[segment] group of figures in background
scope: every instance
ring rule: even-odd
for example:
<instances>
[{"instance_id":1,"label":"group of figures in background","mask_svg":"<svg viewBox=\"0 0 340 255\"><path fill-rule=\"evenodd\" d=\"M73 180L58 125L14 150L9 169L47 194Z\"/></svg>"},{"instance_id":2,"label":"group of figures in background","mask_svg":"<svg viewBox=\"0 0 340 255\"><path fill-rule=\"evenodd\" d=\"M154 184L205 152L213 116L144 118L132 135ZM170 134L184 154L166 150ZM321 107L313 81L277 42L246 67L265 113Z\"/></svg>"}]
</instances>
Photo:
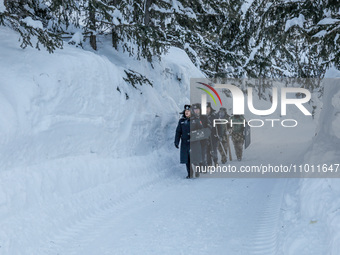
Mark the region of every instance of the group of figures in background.
<instances>
[{"instance_id":1,"label":"group of figures in background","mask_svg":"<svg viewBox=\"0 0 340 255\"><path fill-rule=\"evenodd\" d=\"M237 159L240 161L242 160L243 146L245 139L245 128L247 127L247 123L243 115L235 115L229 116L227 112L226 108L222 107L217 111L213 109L210 102L207 102L206 115L201 115L201 104L197 103L192 105L185 105L183 111L181 112L182 116L179 121L176 130L175 139L174 143L176 148L180 148L180 163L186 164L187 174L188 172L187 178L199 177L200 173L193 170L195 166L217 166L219 163L218 158L218 152L220 155L220 163L224 164L228 161L228 153L230 162L232 159L230 144L230 136L233 143ZM218 124L213 120L223 120L228 124L222 125Z\"/></svg>"}]
</instances>

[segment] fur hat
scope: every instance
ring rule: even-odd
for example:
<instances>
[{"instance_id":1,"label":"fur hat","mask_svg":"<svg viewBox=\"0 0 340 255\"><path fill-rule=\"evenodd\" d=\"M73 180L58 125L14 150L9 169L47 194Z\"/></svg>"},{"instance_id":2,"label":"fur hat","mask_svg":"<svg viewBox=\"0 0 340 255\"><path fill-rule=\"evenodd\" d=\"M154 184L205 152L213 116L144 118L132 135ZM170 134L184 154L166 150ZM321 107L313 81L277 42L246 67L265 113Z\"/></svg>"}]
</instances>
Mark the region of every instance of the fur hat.
<instances>
[{"instance_id":1,"label":"fur hat","mask_svg":"<svg viewBox=\"0 0 340 255\"><path fill-rule=\"evenodd\" d=\"M219 118L224 118L228 116L227 111L227 109L223 107L222 106L219 110L218 114L219 116Z\"/></svg>"},{"instance_id":2,"label":"fur hat","mask_svg":"<svg viewBox=\"0 0 340 255\"><path fill-rule=\"evenodd\" d=\"M186 110L190 110L191 106L186 104L185 106L184 104L184 112Z\"/></svg>"},{"instance_id":3,"label":"fur hat","mask_svg":"<svg viewBox=\"0 0 340 255\"><path fill-rule=\"evenodd\" d=\"M199 103L195 103L197 104L193 104L192 107L193 111L195 109L201 109L201 104Z\"/></svg>"},{"instance_id":4,"label":"fur hat","mask_svg":"<svg viewBox=\"0 0 340 255\"><path fill-rule=\"evenodd\" d=\"M211 110L211 112L214 112L215 111L212 107L210 102L207 102L207 108L208 106Z\"/></svg>"},{"instance_id":5,"label":"fur hat","mask_svg":"<svg viewBox=\"0 0 340 255\"><path fill-rule=\"evenodd\" d=\"M221 107L219 110L219 111L227 113L227 109L225 107Z\"/></svg>"},{"instance_id":6,"label":"fur hat","mask_svg":"<svg viewBox=\"0 0 340 255\"><path fill-rule=\"evenodd\" d=\"M184 104L184 109L181 113L180 111L180 114L183 114L183 116L186 110L190 110L191 106L186 104L185 106Z\"/></svg>"}]
</instances>

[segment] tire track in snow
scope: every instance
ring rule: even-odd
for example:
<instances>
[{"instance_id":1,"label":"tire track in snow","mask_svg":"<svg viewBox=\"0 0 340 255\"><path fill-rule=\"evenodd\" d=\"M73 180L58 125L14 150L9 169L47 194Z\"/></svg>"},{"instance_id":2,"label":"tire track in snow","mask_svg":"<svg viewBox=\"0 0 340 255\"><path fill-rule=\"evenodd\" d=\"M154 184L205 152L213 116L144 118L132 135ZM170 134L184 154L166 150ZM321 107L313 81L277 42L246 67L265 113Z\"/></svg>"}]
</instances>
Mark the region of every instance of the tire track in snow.
<instances>
[{"instance_id":1,"label":"tire track in snow","mask_svg":"<svg viewBox=\"0 0 340 255\"><path fill-rule=\"evenodd\" d=\"M251 241L252 247L252 254L271 255L277 254L278 245L277 241L279 230L279 223L281 207L282 199L284 191L284 185L286 181L282 179L276 179L275 182L276 182L271 193L267 195L268 199L267 203L262 211L259 216L259 219L255 227L255 231L253 240Z\"/></svg>"},{"instance_id":2,"label":"tire track in snow","mask_svg":"<svg viewBox=\"0 0 340 255\"><path fill-rule=\"evenodd\" d=\"M120 216L127 212L136 200L137 195L144 193L149 190L154 189L155 186L160 185L164 188L164 180L177 181L176 179L168 178L169 172L167 174L161 175L154 179L141 185L129 193L125 194L118 199L110 201L104 204L90 212L86 212L72 224L61 229L50 237L46 239L38 250L36 254L52 255L63 254L77 254L79 247L91 241L95 236L99 235L106 226L107 219L111 218L115 218L115 220L119 220Z\"/></svg>"}]
</instances>

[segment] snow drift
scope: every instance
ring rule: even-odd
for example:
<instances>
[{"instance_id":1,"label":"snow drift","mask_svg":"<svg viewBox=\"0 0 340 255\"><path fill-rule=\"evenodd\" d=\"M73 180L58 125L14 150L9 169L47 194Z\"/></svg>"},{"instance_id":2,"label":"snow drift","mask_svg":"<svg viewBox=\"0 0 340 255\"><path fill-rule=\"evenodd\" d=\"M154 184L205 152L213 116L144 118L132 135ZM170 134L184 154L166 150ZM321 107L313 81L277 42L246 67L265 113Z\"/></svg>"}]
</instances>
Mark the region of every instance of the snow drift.
<instances>
[{"instance_id":1,"label":"snow drift","mask_svg":"<svg viewBox=\"0 0 340 255\"><path fill-rule=\"evenodd\" d=\"M154 185L158 187L150 192L170 192L170 196L159 212L169 209L175 217L165 225L163 215L154 214L158 219L158 223L149 239L159 235L159 227L174 229L180 224L189 239L192 231L197 230L198 236L205 235L201 222L219 237L207 245L197 238L196 242L204 246L200 251L197 246L187 247L183 244L188 240L180 237L183 247L198 255L227 246L236 254L243 254L248 249L258 254L310 254L339 253L340 226L339 205L340 186L338 180L332 179L270 180L220 180L204 179L199 182L178 182L185 174L184 167L179 165L179 154L173 144L174 131L180 111L185 103L189 103L189 77L202 77L200 71L195 68L184 51L173 47L159 62L150 63L127 57L124 53L114 51L105 37L101 37L99 51L93 52L85 46L85 50L68 45L52 54L28 48L22 51L17 45L18 36L8 29L0 27L0 35L3 39L0 45L1 62L0 73L0 254L54 254L78 233L97 225L95 221L102 215L110 217L111 208L119 211L119 205L125 201L137 202L126 198L134 196ZM314 129L314 121L311 117L295 129L254 129L252 145L245 153L245 160L234 164L256 164L262 161L289 163L299 155L304 155L304 161L311 163L335 163L339 158L339 86L326 87L322 111L317 114L319 123L314 140L310 142ZM134 87L126 81L126 72L133 71L147 77L151 83ZM185 221L202 207L217 218L208 218L203 214L187 226ZM173 203L181 195L180 204L190 207L182 219ZM163 191L159 187L169 184L158 180L172 179L168 176L173 176L172 185ZM130 239L125 239L121 250L131 249L140 254L138 249L126 247ZM266 110L269 102L262 100L257 103ZM205 191L198 195L202 200L193 200L191 192L199 193ZM154 210L153 201L148 201L148 210ZM334 77L338 74L333 68L328 75ZM149 229L142 224L141 235ZM141 238L138 247L143 247L145 239ZM290 115L302 120L293 110ZM161 250L156 239L154 247ZM246 242L248 247L238 248ZM133 222L139 221L142 216L135 218ZM280 211L283 217L279 225ZM168 245L166 237L162 242ZM114 233L119 236L119 229ZM222 197L217 196L221 190ZM132 222L129 227L135 228Z\"/></svg>"},{"instance_id":2,"label":"snow drift","mask_svg":"<svg viewBox=\"0 0 340 255\"><path fill-rule=\"evenodd\" d=\"M282 254L325 254L340 254L340 213L339 209L340 199L340 182L338 178L320 178L318 179L310 179L290 180L287 185L285 198L282 228L284 239L284 243L281 250ZM330 68L326 74L326 79L324 79L324 93L321 110L318 120L318 125L316 129L315 135L310 146L306 152L303 161L310 164L339 164L340 152L339 120L340 112L340 89L339 85L340 81L340 72L334 68Z\"/></svg>"},{"instance_id":3,"label":"snow drift","mask_svg":"<svg viewBox=\"0 0 340 255\"><path fill-rule=\"evenodd\" d=\"M184 51L174 48L152 67L148 62L135 60L105 45L105 37L102 49L96 53L64 44L64 50L58 50L53 54L29 48L22 50L17 45L18 36L8 28L0 27L0 35L2 39L0 46L1 61L0 74L0 203L0 254L36 254L34 249L44 242L41 238L48 229L61 231L66 222L73 221L90 206L105 204L108 200L120 197L124 194L176 170L179 175L183 174L178 168L178 153L173 146L173 137L178 118L177 113L182 110L183 104L189 102L189 75L202 76L190 61ZM129 69L140 73L152 81L153 86L145 85L134 88L124 80ZM33 234L31 228L37 229Z\"/></svg>"}]
</instances>

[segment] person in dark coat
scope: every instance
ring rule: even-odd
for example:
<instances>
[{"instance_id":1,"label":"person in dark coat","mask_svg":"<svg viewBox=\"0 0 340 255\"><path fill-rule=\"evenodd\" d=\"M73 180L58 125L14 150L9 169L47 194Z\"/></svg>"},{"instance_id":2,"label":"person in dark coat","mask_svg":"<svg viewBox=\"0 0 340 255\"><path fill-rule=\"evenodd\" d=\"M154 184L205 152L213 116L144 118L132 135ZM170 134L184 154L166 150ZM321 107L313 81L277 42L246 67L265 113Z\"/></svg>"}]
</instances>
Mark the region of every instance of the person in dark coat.
<instances>
[{"instance_id":1,"label":"person in dark coat","mask_svg":"<svg viewBox=\"0 0 340 255\"><path fill-rule=\"evenodd\" d=\"M207 164L207 155L206 151L207 145L207 140L199 140L201 141L197 141L191 142L191 157L192 163L196 166L206 166ZM193 113L193 115L191 119L191 131L202 129L207 127L207 120L206 116L201 115L201 104L197 103L192 105ZM197 178L199 176L199 172L197 172L196 174Z\"/></svg>"},{"instance_id":2,"label":"person in dark coat","mask_svg":"<svg viewBox=\"0 0 340 255\"><path fill-rule=\"evenodd\" d=\"M216 126L217 136L220 141L218 144L218 150L221 156L221 163L224 164L227 162L227 158L229 139L228 133L230 130L230 117L227 112L227 109L223 107L222 106L217 114L219 119L224 119L228 121L228 124L226 125L218 125Z\"/></svg>"},{"instance_id":3,"label":"person in dark coat","mask_svg":"<svg viewBox=\"0 0 340 255\"><path fill-rule=\"evenodd\" d=\"M180 158L180 163L182 164L186 164L187 173L187 177L185 178L189 178L192 177L192 170L190 160L190 122L191 114L190 105L185 105L184 107L184 111L181 113L183 114L178 123L176 130L175 139L174 143L176 148L179 148L179 144L181 141Z\"/></svg>"},{"instance_id":4,"label":"person in dark coat","mask_svg":"<svg viewBox=\"0 0 340 255\"><path fill-rule=\"evenodd\" d=\"M242 115L233 115L230 119L233 124L232 125L232 139L234 146L236 154L238 161L241 161L242 159L243 147L245 137L244 136L244 129L247 122L244 116Z\"/></svg>"},{"instance_id":5,"label":"person in dark coat","mask_svg":"<svg viewBox=\"0 0 340 255\"><path fill-rule=\"evenodd\" d=\"M207 105L207 125L211 132L210 138L207 141L206 151L207 157L207 162L208 166L210 166L214 164L216 166L218 162L217 151L218 140L217 136L216 127L213 127L213 125L214 119L218 119L218 117L215 111L212 107L210 102L208 102Z\"/></svg>"}]
</instances>

